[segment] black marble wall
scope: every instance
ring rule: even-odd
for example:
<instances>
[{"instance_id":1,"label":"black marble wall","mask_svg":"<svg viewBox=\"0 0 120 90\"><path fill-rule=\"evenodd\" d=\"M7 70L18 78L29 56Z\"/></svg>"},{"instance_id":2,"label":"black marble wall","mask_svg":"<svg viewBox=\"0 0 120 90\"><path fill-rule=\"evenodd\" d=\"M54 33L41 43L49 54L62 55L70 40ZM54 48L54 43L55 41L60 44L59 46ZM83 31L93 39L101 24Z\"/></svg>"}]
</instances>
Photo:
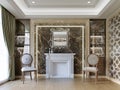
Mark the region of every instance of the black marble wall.
<instances>
[{"instance_id":1,"label":"black marble wall","mask_svg":"<svg viewBox=\"0 0 120 90\"><path fill-rule=\"evenodd\" d=\"M67 52L72 52L76 54L74 58L74 72L75 74L79 74L82 73L82 28L78 27L69 27L70 30L68 34L68 46L66 47L62 47L60 50L60 52L59 50L59 46L58 48L53 48L53 52L59 52L66 53ZM46 66L45 61L46 63L44 53L47 53L49 51L50 43L50 39L52 34L50 30L52 28L48 27L43 27L45 28L39 28L38 33L38 37L37 35L38 39L38 73L40 74L44 74L46 73L46 69L45 68Z\"/></svg>"}]
</instances>

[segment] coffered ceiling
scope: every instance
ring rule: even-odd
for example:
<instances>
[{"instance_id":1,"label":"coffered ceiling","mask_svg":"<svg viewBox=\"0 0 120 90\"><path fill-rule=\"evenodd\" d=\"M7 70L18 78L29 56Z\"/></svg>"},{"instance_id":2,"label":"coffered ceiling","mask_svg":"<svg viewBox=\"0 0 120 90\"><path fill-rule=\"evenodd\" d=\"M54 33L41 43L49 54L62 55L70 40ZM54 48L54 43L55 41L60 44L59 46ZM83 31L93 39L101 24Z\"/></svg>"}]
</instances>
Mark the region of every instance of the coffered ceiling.
<instances>
[{"instance_id":1,"label":"coffered ceiling","mask_svg":"<svg viewBox=\"0 0 120 90\"><path fill-rule=\"evenodd\" d=\"M2 5L18 18L105 18L109 16L114 11L118 9L120 4L120 0L0 0L0 4Z\"/></svg>"}]
</instances>

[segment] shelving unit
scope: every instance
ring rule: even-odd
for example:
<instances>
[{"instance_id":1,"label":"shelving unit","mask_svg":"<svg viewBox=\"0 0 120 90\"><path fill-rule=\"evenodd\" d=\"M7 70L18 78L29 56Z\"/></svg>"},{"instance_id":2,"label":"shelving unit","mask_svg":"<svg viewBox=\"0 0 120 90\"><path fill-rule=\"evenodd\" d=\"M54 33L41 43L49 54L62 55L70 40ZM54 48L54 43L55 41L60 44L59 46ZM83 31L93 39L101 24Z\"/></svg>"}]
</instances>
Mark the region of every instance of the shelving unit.
<instances>
[{"instance_id":1,"label":"shelving unit","mask_svg":"<svg viewBox=\"0 0 120 90\"><path fill-rule=\"evenodd\" d=\"M100 57L106 57L104 56L105 54L104 52L105 50L104 51L105 47L104 48L105 45L104 39L105 37L101 35L102 36L90 36L90 47L91 53L95 53Z\"/></svg>"},{"instance_id":2,"label":"shelving unit","mask_svg":"<svg viewBox=\"0 0 120 90\"><path fill-rule=\"evenodd\" d=\"M23 53L29 53L30 43L30 38L29 40L30 35L29 28L28 30L29 25L25 25L28 23L28 20L16 20L16 26L15 41L15 70L16 68L15 73L16 77L17 75L21 75L21 63L20 58Z\"/></svg>"},{"instance_id":3,"label":"shelving unit","mask_svg":"<svg viewBox=\"0 0 120 90\"><path fill-rule=\"evenodd\" d=\"M15 74L16 76L21 75L21 63L20 58L23 53L24 49L25 35L25 25L18 20L16 20L16 26L15 39Z\"/></svg>"},{"instance_id":4,"label":"shelving unit","mask_svg":"<svg viewBox=\"0 0 120 90\"><path fill-rule=\"evenodd\" d=\"M106 31L106 20L104 19L91 19L90 22L90 54L94 53L95 54L99 56L99 64L98 62L99 75L105 75L105 65L106 67L105 62L106 64L105 58L106 54L105 56L106 52L105 54L106 50L106 46L105 41L106 37L105 39L106 35L105 37Z\"/></svg>"}]
</instances>

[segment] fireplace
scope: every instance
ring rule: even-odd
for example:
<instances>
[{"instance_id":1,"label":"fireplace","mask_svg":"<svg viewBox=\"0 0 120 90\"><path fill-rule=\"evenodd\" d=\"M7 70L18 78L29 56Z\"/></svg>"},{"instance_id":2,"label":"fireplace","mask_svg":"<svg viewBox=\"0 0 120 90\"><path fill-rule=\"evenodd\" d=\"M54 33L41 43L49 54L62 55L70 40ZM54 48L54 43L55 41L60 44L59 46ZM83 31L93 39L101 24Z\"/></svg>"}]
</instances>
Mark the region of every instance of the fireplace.
<instances>
[{"instance_id":1,"label":"fireplace","mask_svg":"<svg viewBox=\"0 0 120 90\"><path fill-rule=\"evenodd\" d=\"M74 78L74 57L75 53L45 53L46 57L46 78Z\"/></svg>"}]
</instances>

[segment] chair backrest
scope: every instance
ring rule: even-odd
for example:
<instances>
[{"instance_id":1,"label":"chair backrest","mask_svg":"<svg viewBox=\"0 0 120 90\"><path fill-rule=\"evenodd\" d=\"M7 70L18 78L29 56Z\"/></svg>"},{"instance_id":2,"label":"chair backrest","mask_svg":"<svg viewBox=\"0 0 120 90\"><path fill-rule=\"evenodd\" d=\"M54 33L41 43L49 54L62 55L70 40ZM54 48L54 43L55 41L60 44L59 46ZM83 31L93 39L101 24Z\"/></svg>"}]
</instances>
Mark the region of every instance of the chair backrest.
<instances>
[{"instance_id":1,"label":"chair backrest","mask_svg":"<svg viewBox=\"0 0 120 90\"><path fill-rule=\"evenodd\" d=\"M94 54L90 54L88 57L88 64L93 66L97 65L99 60L98 56Z\"/></svg>"},{"instance_id":2,"label":"chair backrest","mask_svg":"<svg viewBox=\"0 0 120 90\"><path fill-rule=\"evenodd\" d=\"M31 66L31 64L33 60L32 55L27 53L26 53L22 55L21 58L21 62L23 66Z\"/></svg>"}]
</instances>

